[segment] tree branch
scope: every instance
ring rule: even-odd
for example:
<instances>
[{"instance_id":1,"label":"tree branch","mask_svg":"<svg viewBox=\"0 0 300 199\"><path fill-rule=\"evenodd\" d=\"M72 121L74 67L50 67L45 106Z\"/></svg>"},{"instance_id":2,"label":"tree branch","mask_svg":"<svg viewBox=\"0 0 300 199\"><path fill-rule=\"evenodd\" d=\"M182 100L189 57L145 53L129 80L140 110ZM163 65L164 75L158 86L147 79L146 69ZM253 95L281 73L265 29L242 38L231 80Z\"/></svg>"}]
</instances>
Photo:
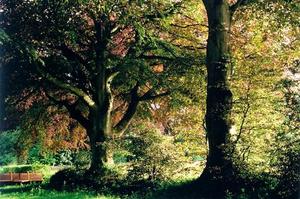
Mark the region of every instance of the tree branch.
<instances>
[{"instance_id":1,"label":"tree branch","mask_svg":"<svg viewBox=\"0 0 300 199\"><path fill-rule=\"evenodd\" d=\"M139 104L139 98L138 93L139 83L137 82L130 92L130 103L129 103L126 111L122 118L117 124L114 128L115 132L119 134L120 137L125 131L128 127L132 119L136 112L138 104Z\"/></svg>"},{"instance_id":2,"label":"tree branch","mask_svg":"<svg viewBox=\"0 0 300 199\"><path fill-rule=\"evenodd\" d=\"M75 103L71 104L66 100L59 100L49 94L50 93L45 92L46 96L57 105L61 105L65 107L70 115L70 117L74 119L80 123L84 128L88 129L89 125L89 121L83 116L82 112L77 109L76 108L78 103L78 99Z\"/></svg>"},{"instance_id":3,"label":"tree branch","mask_svg":"<svg viewBox=\"0 0 300 199\"><path fill-rule=\"evenodd\" d=\"M153 92L153 89L149 89L143 96L139 97L139 101L144 101L151 100L161 97L166 96L170 94L170 91L168 91L161 93L157 94L153 94L154 90Z\"/></svg>"},{"instance_id":4,"label":"tree branch","mask_svg":"<svg viewBox=\"0 0 300 199\"><path fill-rule=\"evenodd\" d=\"M93 101L89 95L80 89L73 86L67 83L63 82L58 79L54 77L42 68L39 66L41 65L45 67L45 63L39 57L37 61L40 63L38 64L37 65L37 69L38 71L45 79L53 84L58 87L69 91L81 98L86 102L88 106L93 107L95 106L95 102Z\"/></svg>"},{"instance_id":5,"label":"tree branch","mask_svg":"<svg viewBox=\"0 0 300 199\"><path fill-rule=\"evenodd\" d=\"M147 55L141 54L143 55L139 55L137 58L147 59L151 60L156 59L162 60L173 61L174 59L170 57L161 56L157 55Z\"/></svg>"},{"instance_id":6,"label":"tree branch","mask_svg":"<svg viewBox=\"0 0 300 199\"><path fill-rule=\"evenodd\" d=\"M83 65L86 65L86 60L77 53L75 52L70 48L66 45L65 44L57 47L56 48L61 51L64 56L69 59L75 61L77 61Z\"/></svg>"},{"instance_id":7,"label":"tree branch","mask_svg":"<svg viewBox=\"0 0 300 199\"><path fill-rule=\"evenodd\" d=\"M233 140L233 147L231 153L233 154L235 151L237 144L241 137L244 131L244 126L246 122L246 120L248 116L249 111L251 106L250 101L250 82L249 82L247 87L246 94L246 106L244 110L242 111L243 115L242 116L242 120L240 125L239 132L235 140L234 142Z\"/></svg>"},{"instance_id":8,"label":"tree branch","mask_svg":"<svg viewBox=\"0 0 300 199\"><path fill-rule=\"evenodd\" d=\"M182 29L186 28L198 26L200 26L208 28L208 25L204 24L196 23L192 24L183 25L175 24L171 24L171 26L179 28L184 28Z\"/></svg>"},{"instance_id":9,"label":"tree branch","mask_svg":"<svg viewBox=\"0 0 300 199\"><path fill-rule=\"evenodd\" d=\"M160 12L159 13L158 9L156 13L146 14L144 17L149 20L153 20L160 19L170 16L174 14L176 14L176 13L179 9L183 3L183 2L180 1L180 2L175 3L173 6Z\"/></svg>"},{"instance_id":10,"label":"tree branch","mask_svg":"<svg viewBox=\"0 0 300 199\"><path fill-rule=\"evenodd\" d=\"M27 93L23 96L22 96L11 103L8 103L13 106L14 106L20 103L21 102L22 102L28 99L35 94L38 90L35 86L33 89L32 87L32 90Z\"/></svg>"},{"instance_id":11,"label":"tree branch","mask_svg":"<svg viewBox=\"0 0 300 199\"><path fill-rule=\"evenodd\" d=\"M236 3L230 6L231 15L233 15L235 11L236 11L239 6L240 8L240 4L241 5L245 2L247 1L245 0L238 0Z\"/></svg>"}]
</instances>

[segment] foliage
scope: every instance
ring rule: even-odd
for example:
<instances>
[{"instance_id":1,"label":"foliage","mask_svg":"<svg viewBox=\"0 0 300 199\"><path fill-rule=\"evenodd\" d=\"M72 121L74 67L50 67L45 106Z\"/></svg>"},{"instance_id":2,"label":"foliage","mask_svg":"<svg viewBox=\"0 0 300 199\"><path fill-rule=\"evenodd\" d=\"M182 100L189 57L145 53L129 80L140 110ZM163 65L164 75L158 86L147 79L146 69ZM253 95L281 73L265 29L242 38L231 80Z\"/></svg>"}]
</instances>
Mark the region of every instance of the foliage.
<instances>
[{"instance_id":1,"label":"foliage","mask_svg":"<svg viewBox=\"0 0 300 199\"><path fill-rule=\"evenodd\" d=\"M32 137L28 137L24 138L24 134L27 133L26 130L18 128L19 129L8 131L2 132L0 135L0 141L1 143L0 148L3 153L0 155L1 165L7 165L19 163L35 164L56 165L73 165L77 167L81 167L89 165L89 153L85 150L76 150L60 148L60 150L53 150L48 146L44 146L43 142L45 138L41 137L36 138L36 142L28 143L28 140L34 141ZM25 148L21 147L24 146Z\"/></svg>"},{"instance_id":2,"label":"foliage","mask_svg":"<svg viewBox=\"0 0 300 199\"><path fill-rule=\"evenodd\" d=\"M37 144L30 148L28 152L28 156L27 163L31 164L38 163L46 164L50 165L54 165L55 163L55 161L54 154L50 152L46 152L42 153L41 145L39 144Z\"/></svg>"},{"instance_id":3,"label":"foliage","mask_svg":"<svg viewBox=\"0 0 300 199\"><path fill-rule=\"evenodd\" d=\"M16 129L16 130L1 132L0 137L0 149L1 153L0 158L0 165L5 165L17 163L17 154L16 147L18 142L18 138L20 134L20 129Z\"/></svg>"},{"instance_id":4,"label":"foliage","mask_svg":"<svg viewBox=\"0 0 300 199\"><path fill-rule=\"evenodd\" d=\"M75 151L87 148L85 131L74 121L69 118L64 111L60 111L56 108L52 106L48 107L42 103L34 103L29 107L25 109L25 113L21 117L20 134L18 137L18 144L16 145L17 151L17 155L21 161L29 163L38 163L54 165L65 164L72 164L70 155Z\"/></svg>"},{"instance_id":5,"label":"foliage","mask_svg":"<svg viewBox=\"0 0 300 199\"><path fill-rule=\"evenodd\" d=\"M281 198L290 198L297 197L297 194L299 194L300 174L300 131L299 127L300 121L300 86L299 82L300 66L299 59L297 59L287 66L286 71L285 77L280 84L283 94L284 92L285 106L285 110L284 108L286 118L281 128L276 137L276 143L274 143L273 150L271 151L272 159L272 165L274 168L274 172L277 174L279 183L276 189L276 197Z\"/></svg>"},{"instance_id":6,"label":"foliage","mask_svg":"<svg viewBox=\"0 0 300 199\"><path fill-rule=\"evenodd\" d=\"M73 165L77 168L86 168L90 163L90 152L85 150L81 150L77 151L77 152L73 154L73 162L72 160Z\"/></svg>"},{"instance_id":7,"label":"foliage","mask_svg":"<svg viewBox=\"0 0 300 199\"><path fill-rule=\"evenodd\" d=\"M9 166L5 166L1 167L1 173L15 172L19 173L20 172L27 172L34 171L33 166L31 165L11 165Z\"/></svg>"},{"instance_id":8,"label":"foliage","mask_svg":"<svg viewBox=\"0 0 300 199\"><path fill-rule=\"evenodd\" d=\"M278 179L279 183L277 187L276 186L275 194L277 198L295 198L298 196L300 189L299 191L300 177L300 157L299 159L300 154L300 150L299 148L300 142L296 142L295 145L290 146L283 150L279 150L279 154L277 156L278 159L275 165L277 167L277 171Z\"/></svg>"},{"instance_id":9,"label":"foliage","mask_svg":"<svg viewBox=\"0 0 300 199\"><path fill-rule=\"evenodd\" d=\"M43 153L43 155L42 156L36 148L36 146L34 146L29 152L27 163L32 164L32 163L49 165L60 166L73 166L76 168L81 169L86 168L89 166L90 162L90 152L87 150L70 150L66 149L57 151L55 152L51 152Z\"/></svg>"},{"instance_id":10,"label":"foliage","mask_svg":"<svg viewBox=\"0 0 300 199\"><path fill-rule=\"evenodd\" d=\"M175 173L180 163L178 158L179 156L171 137L161 135L157 129L150 129L146 126L138 126L135 130L139 131L134 134L128 135L127 140L127 145L126 147L130 154L129 157L129 162L130 166L128 170L128 178L129 182L138 182L149 181L153 183L159 181L168 179Z\"/></svg>"},{"instance_id":11,"label":"foliage","mask_svg":"<svg viewBox=\"0 0 300 199\"><path fill-rule=\"evenodd\" d=\"M299 28L291 21L286 18L278 19L278 14L286 9L289 10L285 15L298 15L292 4L286 8L281 6L279 2L274 3L271 7L266 1L264 9L255 4L243 7L235 14L232 27L231 43L232 49L232 61L229 66L231 68L230 77L231 86L234 96L233 104L231 136L237 161L245 161L255 169L262 171L267 171L271 168L269 152L271 144L276 142L276 135L285 121L286 114L284 110L284 96L280 89L278 89L278 84L282 79L285 70L285 66L299 56ZM274 9L275 7L279 9L277 13ZM273 8L273 11L268 10Z\"/></svg>"}]
</instances>

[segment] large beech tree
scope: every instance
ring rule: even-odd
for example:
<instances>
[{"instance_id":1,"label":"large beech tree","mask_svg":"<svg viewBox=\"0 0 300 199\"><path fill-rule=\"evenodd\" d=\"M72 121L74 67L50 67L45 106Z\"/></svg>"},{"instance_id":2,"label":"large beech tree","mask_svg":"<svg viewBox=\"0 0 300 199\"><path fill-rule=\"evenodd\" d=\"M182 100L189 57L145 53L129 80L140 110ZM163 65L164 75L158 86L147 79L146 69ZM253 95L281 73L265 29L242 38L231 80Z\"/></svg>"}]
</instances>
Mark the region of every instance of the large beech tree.
<instances>
[{"instance_id":1,"label":"large beech tree","mask_svg":"<svg viewBox=\"0 0 300 199\"><path fill-rule=\"evenodd\" d=\"M278 0L264 2L252 0L203 0L204 5L207 13L209 31L206 51L207 82L206 117L205 115L207 135L209 146L209 150L207 158L206 166L200 178L201 179L208 180L219 179L225 188L224 180L227 180L233 177L233 165L230 155L232 150L229 135L230 137L231 120L230 118L232 106L232 93L230 89L228 79L229 75L230 52L230 46L231 26L234 15L238 8L244 5L255 4L256 8L263 13L272 13L276 15L278 19L283 18L277 23L283 23L287 21L291 24L299 24L295 21L299 8L296 2L289 2ZM283 9L273 10L272 7L276 7L280 8L280 5L287 8ZM284 13L285 9L290 11Z\"/></svg>"},{"instance_id":2,"label":"large beech tree","mask_svg":"<svg viewBox=\"0 0 300 199\"><path fill-rule=\"evenodd\" d=\"M232 162L226 151L229 143L229 132L231 127L230 114L232 107L232 93L229 87L228 78L228 67L230 60L229 42L231 22L233 14L240 4L243 3L243 0L236 1L232 6L227 0L203 0L204 5L207 12L209 33L207 43L207 53L206 62L208 79L207 77L207 89L206 112L205 121L206 119L206 126L209 148L206 166L201 176L202 179L209 180L215 178L221 180L224 178L231 177L232 173Z\"/></svg>"},{"instance_id":3,"label":"large beech tree","mask_svg":"<svg viewBox=\"0 0 300 199\"><path fill-rule=\"evenodd\" d=\"M108 156L107 142L117 134L122 134L129 124L136 111L140 101L150 100L166 95L170 92L161 81L166 80L172 65L178 65L181 59L176 54L171 46L152 35L150 30L154 28L157 19L173 14L177 10L178 3L154 3L149 4L130 1L34 1L11 0L1 3L3 19L2 26L5 33L9 38L9 42L22 56L17 59L25 59L29 62L31 79L42 88L46 96L58 105L65 107L71 117L80 123L86 130L89 140L92 157L90 171L102 173ZM115 108L114 99L115 95L127 102L126 109L121 117L114 124L112 119ZM154 69L158 66L163 67L158 71ZM21 63L18 69L22 69Z\"/></svg>"}]
</instances>

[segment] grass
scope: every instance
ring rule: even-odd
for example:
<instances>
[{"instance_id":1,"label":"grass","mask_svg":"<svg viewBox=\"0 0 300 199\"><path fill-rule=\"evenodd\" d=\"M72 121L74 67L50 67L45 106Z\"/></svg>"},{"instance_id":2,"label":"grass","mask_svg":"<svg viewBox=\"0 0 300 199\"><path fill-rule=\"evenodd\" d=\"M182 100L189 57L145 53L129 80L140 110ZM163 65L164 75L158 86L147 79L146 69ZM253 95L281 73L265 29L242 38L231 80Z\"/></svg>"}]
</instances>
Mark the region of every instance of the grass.
<instances>
[{"instance_id":1,"label":"grass","mask_svg":"<svg viewBox=\"0 0 300 199\"><path fill-rule=\"evenodd\" d=\"M119 193L114 193L109 191L104 193L103 192L80 190L76 190L71 192L63 191L59 191L49 190L47 185L48 185L50 176L57 172L61 168L44 165L40 165L16 165L4 166L0 167L0 173L11 172L24 172L28 171L41 172L44 177L44 182L41 184L32 184L14 185L10 185L0 186L0 199L65 199L84 199L88 198L95 199L117 199L121 198L128 199L158 199L177 198L173 195L180 195L178 198L183 199L183 198L190 199L190 197L183 197L181 193L183 191L176 188L190 180L176 181L171 183L167 183L162 186L159 190L144 190L140 192L138 191L128 195L122 195Z\"/></svg>"},{"instance_id":2,"label":"grass","mask_svg":"<svg viewBox=\"0 0 300 199\"><path fill-rule=\"evenodd\" d=\"M0 187L0 199L50 199L48 198L55 199L107 199L118 199L121 197L114 196L104 195L81 191L69 192L59 192L42 188L38 186L26 185L8 185L10 186L6 186Z\"/></svg>"},{"instance_id":3,"label":"grass","mask_svg":"<svg viewBox=\"0 0 300 199\"><path fill-rule=\"evenodd\" d=\"M45 181L42 185L34 184L14 185L10 185L0 186L0 199L50 199L48 198L55 199L71 199L69 198L76 199L117 199L121 197L115 196L103 195L90 192L81 191L67 192L61 192L50 190L44 188L45 184L49 181L50 176L51 176L62 168L45 165L35 164L37 165L18 165L0 166L0 173L13 172L25 172L29 171L40 172L42 173Z\"/></svg>"},{"instance_id":4,"label":"grass","mask_svg":"<svg viewBox=\"0 0 300 199\"><path fill-rule=\"evenodd\" d=\"M159 191L149 190L145 192L135 192L131 194L127 195L120 195L116 193L110 193L112 192L104 193L99 193L91 191L77 190L71 192L63 191L59 191L51 190L47 189L47 183L43 184L34 184L14 185L10 185L0 186L0 199L122 199L167 199L171 198L175 199L192 199L189 197L181 197L183 196L176 197L172 194L166 193ZM178 192L173 189L172 191Z\"/></svg>"}]
</instances>

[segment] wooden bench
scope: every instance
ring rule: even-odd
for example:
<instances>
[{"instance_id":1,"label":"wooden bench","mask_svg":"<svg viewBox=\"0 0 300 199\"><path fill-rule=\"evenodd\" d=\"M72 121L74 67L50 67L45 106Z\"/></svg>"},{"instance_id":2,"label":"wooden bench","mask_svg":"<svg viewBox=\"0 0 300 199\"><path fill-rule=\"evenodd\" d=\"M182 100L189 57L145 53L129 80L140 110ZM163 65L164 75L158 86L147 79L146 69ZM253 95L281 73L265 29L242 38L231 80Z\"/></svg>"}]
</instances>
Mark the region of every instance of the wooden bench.
<instances>
[{"instance_id":1,"label":"wooden bench","mask_svg":"<svg viewBox=\"0 0 300 199\"><path fill-rule=\"evenodd\" d=\"M13 177L12 173L3 173L5 174L0 174L0 182L12 182L13 181Z\"/></svg>"},{"instance_id":2,"label":"wooden bench","mask_svg":"<svg viewBox=\"0 0 300 199\"><path fill-rule=\"evenodd\" d=\"M8 173L0 174L0 183L18 183L35 182L42 182L43 180L42 174L40 173L29 173L31 172L23 173L13 173L12 172Z\"/></svg>"}]
</instances>

